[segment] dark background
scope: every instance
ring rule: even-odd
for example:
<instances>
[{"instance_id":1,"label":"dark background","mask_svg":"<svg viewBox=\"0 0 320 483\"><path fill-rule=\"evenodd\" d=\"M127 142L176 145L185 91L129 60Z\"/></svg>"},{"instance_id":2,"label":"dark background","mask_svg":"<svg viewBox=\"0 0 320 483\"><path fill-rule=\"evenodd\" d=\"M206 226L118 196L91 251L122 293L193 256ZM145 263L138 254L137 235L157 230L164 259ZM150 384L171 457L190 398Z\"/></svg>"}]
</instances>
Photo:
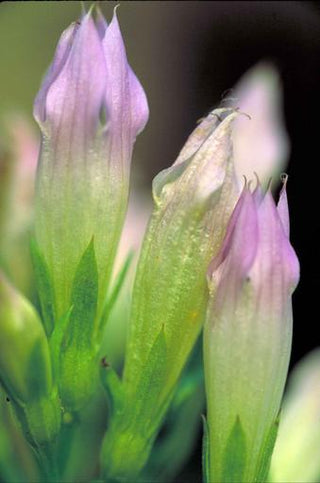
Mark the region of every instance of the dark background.
<instances>
[{"instance_id":1,"label":"dark background","mask_svg":"<svg viewBox=\"0 0 320 483\"><path fill-rule=\"evenodd\" d=\"M234 85L244 72L261 59L271 59L278 68L283 82L285 120L291 143L288 194L291 216L291 238L301 264L301 280L294 296L294 327L292 365L311 349L319 345L319 305L319 190L318 166L319 162L320 64L320 11L318 2L122 2L118 12L130 62L148 94L151 114L148 126L137 142L135 156L137 184L150 190L151 179L159 170L172 164L179 150L198 119L220 100L223 92ZM40 79L51 58L60 33L79 13L79 2L4 2L0 7L0 57L1 61L0 94L0 118L9 108L16 107L30 115L33 99L39 85ZM110 19L114 2L100 2L105 15ZM194 469L199 468L200 454L199 449L191 464ZM189 466L182 478L192 470Z\"/></svg>"}]
</instances>

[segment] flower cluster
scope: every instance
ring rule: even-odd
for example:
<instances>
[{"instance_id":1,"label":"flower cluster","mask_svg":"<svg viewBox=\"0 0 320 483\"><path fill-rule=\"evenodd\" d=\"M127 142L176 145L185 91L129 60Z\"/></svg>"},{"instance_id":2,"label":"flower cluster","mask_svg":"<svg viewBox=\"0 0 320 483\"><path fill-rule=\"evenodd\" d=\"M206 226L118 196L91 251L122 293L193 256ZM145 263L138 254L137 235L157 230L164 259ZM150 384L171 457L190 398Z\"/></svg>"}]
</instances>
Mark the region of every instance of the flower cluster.
<instances>
[{"instance_id":1,"label":"flower cluster","mask_svg":"<svg viewBox=\"0 0 320 483\"><path fill-rule=\"evenodd\" d=\"M86 474L88 480L98 476L96 454L100 453L101 478L108 482L149 480L174 448L182 461L190 446L181 446L181 434L188 434L188 422L197 421L203 402L201 351L197 345L202 328L207 419L204 426L204 470L206 483L267 481L290 356L292 333L292 294L299 280L299 263L289 240L289 217L285 176L277 205L269 185L264 187L265 176L278 170L279 151L284 159L288 141L282 143L271 128L263 140L272 148L258 168L262 181L245 181L241 192L240 173L253 178L260 147L255 138L253 156L246 155L258 130L270 125L268 115L255 118L252 112L244 116L238 107L215 108L195 128L172 166L160 172L153 181L153 207L138 260L132 292L126 294L131 300L127 340L121 377L105 355L105 331L129 268L130 256L114 278L114 264L127 207L131 160L134 142L148 120L148 105L144 91L128 63L116 13L108 26L97 6L68 28L61 36L56 52L35 101L34 112L42 137L36 181L35 208L35 232L32 244L32 255L41 313L0 273L0 382L12 402L24 434L36 453L42 479L80 481L81 456L75 464L72 455L90 451L94 468ZM268 114L268 90L258 82L262 71L272 77L272 68L264 66L254 74L254 88L244 91L245 104L257 107L257 98ZM270 475L281 475L276 456ZM102 435L100 419L108 418L107 431ZM163 424L167 425L164 438L156 439ZM108 411L101 393L103 388L108 398Z\"/></svg>"}]
</instances>

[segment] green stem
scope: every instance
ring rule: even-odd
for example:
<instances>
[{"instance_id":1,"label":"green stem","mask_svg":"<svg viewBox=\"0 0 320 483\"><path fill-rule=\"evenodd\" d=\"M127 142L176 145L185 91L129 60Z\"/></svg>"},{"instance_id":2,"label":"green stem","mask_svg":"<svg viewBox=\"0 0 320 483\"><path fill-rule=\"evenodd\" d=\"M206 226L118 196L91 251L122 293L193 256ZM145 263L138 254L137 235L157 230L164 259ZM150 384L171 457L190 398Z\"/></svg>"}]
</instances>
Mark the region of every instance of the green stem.
<instances>
[{"instance_id":1,"label":"green stem","mask_svg":"<svg viewBox=\"0 0 320 483\"><path fill-rule=\"evenodd\" d=\"M40 448L39 446L35 451L41 471L46 482L61 482L60 474L57 462L55 449L52 445Z\"/></svg>"},{"instance_id":2,"label":"green stem","mask_svg":"<svg viewBox=\"0 0 320 483\"><path fill-rule=\"evenodd\" d=\"M80 421L79 416L75 414L72 415L68 413L64 415L66 420L70 415L70 421L66 421L62 424L61 433L59 440L59 450L58 454L59 466L61 470L62 475L65 475L66 468L70 458L70 456L77 432L80 425Z\"/></svg>"}]
</instances>

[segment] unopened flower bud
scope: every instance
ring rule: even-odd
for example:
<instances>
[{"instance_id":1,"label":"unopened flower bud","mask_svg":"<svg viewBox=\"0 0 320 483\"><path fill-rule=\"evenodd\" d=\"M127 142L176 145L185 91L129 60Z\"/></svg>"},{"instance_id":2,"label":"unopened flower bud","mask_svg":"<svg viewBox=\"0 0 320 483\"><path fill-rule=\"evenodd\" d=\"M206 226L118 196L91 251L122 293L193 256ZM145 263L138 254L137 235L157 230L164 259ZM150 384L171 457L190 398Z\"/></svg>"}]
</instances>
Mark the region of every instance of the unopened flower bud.
<instances>
[{"instance_id":1,"label":"unopened flower bud","mask_svg":"<svg viewBox=\"0 0 320 483\"><path fill-rule=\"evenodd\" d=\"M148 104L143 90L127 61L125 50L116 15L108 27L99 11L95 22L90 11L78 22L71 25L63 34L58 44L55 57L36 99L34 112L42 133L42 147L39 162L36 186L36 247L34 256L40 297L43 311L47 310L50 316L44 317L48 333L52 334L53 326L58 327L54 339L60 393L64 406L70 410L77 410L85 404L94 392L98 370L97 357L104 320L103 316L113 264L127 206L131 157L136 136L144 127L148 118Z\"/></svg>"},{"instance_id":2,"label":"unopened flower bud","mask_svg":"<svg viewBox=\"0 0 320 483\"><path fill-rule=\"evenodd\" d=\"M125 401L123 406L111 420L110 429L106 436L103 453L106 478L123 477L134 479L144 464L172 396L172 392L203 325L208 295L206 273L209 262L218 249L237 195L233 169L231 133L233 120L238 114L232 109L214 111L194 130L173 166L161 172L155 179L153 184L154 208L142 247L133 291L132 308L124 372ZM125 440L130 442L130 447L124 445Z\"/></svg>"},{"instance_id":3,"label":"unopened flower bud","mask_svg":"<svg viewBox=\"0 0 320 483\"><path fill-rule=\"evenodd\" d=\"M284 184L277 208L269 188L264 195L259 185L253 193L246 185L230 220L223 245L211 264L209 271L209 281L210 299L205 327L204 340L205 374L208 411L208 424L210 448L209 469L209 482L240 481L263 481L266 462L271 455L266 458L265 449L272 447L271 440L274 435L273 427L279 411L290 358L292 330L292 315L291 296L299 277L299 263L288 238L289 221Z\"/></svg>"},{"instance_id":4,"label":"unopened flower bud","mask_svg":"<svg viewBox=\"0 0 320 483\"><path fill-rule=\"evenodd\" d=\"M80 259L93 237L99 278L98 312L100 316L110 277L117 244L119 239L127 205L130 167L133 146L137 135L145 126L148 116L148 108L144 91L128 64L124 46L116 15L108 27L99 12L96 24L90 11L78 22L71 25L62 35L57 47L55 56L35 101L34 113L42 132L42 145L36 183L36 240L48 266L53 281L58 319L70 308L70 296L73 279Z\"/></svg>"},{"instance_id":5,"label":"unopened flower bud","mask_svg":"<svg viewBox=\"0 0 320 483\"><path fill-rule=\"evenodd\" d=\"M57 398L57 393L53 383L49 348L46 336L40 320L31 303L16 291L0 272L0 379L10 397L19 409L18 417L23 415L22 421L29 439L34 443L40 444L51 440L56 436L60 422L60 409Z\"/></svg>"}]
</instances>

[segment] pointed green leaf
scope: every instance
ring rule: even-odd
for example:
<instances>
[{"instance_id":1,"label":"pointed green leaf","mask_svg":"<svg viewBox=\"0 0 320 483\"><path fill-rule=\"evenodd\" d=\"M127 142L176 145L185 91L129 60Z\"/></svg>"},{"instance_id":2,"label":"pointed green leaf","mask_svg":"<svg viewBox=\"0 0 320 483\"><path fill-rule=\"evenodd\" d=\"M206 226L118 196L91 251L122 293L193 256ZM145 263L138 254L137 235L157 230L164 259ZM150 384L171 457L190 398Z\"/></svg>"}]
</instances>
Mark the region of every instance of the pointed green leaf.
<instances>
[{"instance_id":1,"label":"pointed green leaf","mask_svg":"<svg viewBox=\"0 0 320 483\"><path fill-rule=\"evenodd\" d=\"M179 381L177 386L171 403L162 426L162 430L159 436L156 440L150 456L141 476L141 481L153 481L158 482L171 481L182 469L194 449L200 424L202 423L201 416L205 404L205 400L202 365L202 350L201 340L199 339Z\"/></svg>"},{"instance_id":2,"label":"pointed green leaf","mask_svg":"<svg viewBox=\"0 0 320 483\"><path fill-rule=\"evenodd\" d=\"M91 345L96 313L98 293L98 275L93 238L81 258L75 274L71 295L71 304L73 308L66 333L63 342L63 351L71 345L83 348Z\"/></svg>"},{"instance_id":3,"label":"pointed green leaf","mask_svg":"<svg viewBox=\"0 0 320 483\"><path fill-rule=\"evenodd\" d=\"M222 474L221 481L224 483L235 483L242 482L246 463L246 437L239 417L238 416L231 431L227 442L223 459Z\"/></svg>"},{"instance_id":4,"label":"pointed green leaf","mask_svg":"<svg viewBox=\"0 0 320 483\"><path fill-rule=\"evenodd\" d=\"M50 361L48 356L47 345L40 340L37 340L30 352L28 363L24 369L27 375L28 385L28 391L30 395L30 399L40 399L43 395L47 395L49 392L52 384L51 367Z\"/></svg>"},{"instance_id":5,"label":"pointed green leaf","mask_svg":"<svg viewBox=\"0 0 320 483\"><path fill-rule=\"evenodd\" d=\"M63 315L55 326L50 338L49 343L52 363L54 378L58 378L59 368L59 361L62 341L67 328L72 310L72 306L64 316Z\"/></svg>"},{"instance_id":6,"label":"pointed green leaf","mask_svg":"<svg viewBox=\"0 0 320 483\"><path fill-rule=\"evenodd\" d=\"M54 327L55 319L55 299L53 285L47 264L35 240L32 240L30 246L32 260L38 293L41 307L42 317L45 329L48 336L51 334Z\"/></svg>"},{"instance_id":7,"label":"pointed green leaf","mask_svg":"<svg viewBox=\"0 0 320 483\"><path fill-rule=\"evenodd\" d=\"M277 436L279 426L280 418L280 414L272 425L267 436L264 446L262 450L259 464L257 474L254 481L261 483L265 482L267 479L270 467L273 451Z\"/></svg>"},{"instance_id":8,"label":"pointed green leaf","mask_svg":"<svg viewBox=\"0 0 320 483\"><path fill-rule=\"evenodd\" d=\"M59 355L59 387L62 403L66 409L71 412L78 411L90 400L98 382L98 371L97 352L98 348L93 339L95 327L98 291L98 275L93 240L92 240L85 251L78 265L75 275L71 293L71 303L72 309L64 332Z\"/></svg>"},{"instance_id":9,"label":"pointed green leaf","mask_svg":"<svg viewBox=\"0 0 320 483\"><path fill-rule=\"evenodd\" d=\"M164 327L163 325L151 348L149 354L147 361L143 369L135 396L135 404L138 415L140 412L141 424L147 426L151 433L154 432L150 429L158 425L158 420L163 416L161 408L159 410L159 405L161 393L164 388L166 378L165 378L167 367L167 351Z\"/></svg>"},{"instance_id":10,"label":"pointed green leaf","mask_svg":"<svg viewBox=\"0 0 320 483\"><path fill-rule=\"evenodd\" d=\"M209 440L209 430L208 425L206 419L204 415L202 415L203 427L203 431L202 452L202 463L203 479L203 483L209 483L209 453L210 449Z\"/></svg>"},{"instance_id":11,"label":"pointed green leaf","mask_svg":"<svg viewBox=\"0 0 320 483\"><path fill-rule=\"evenodd\" d=\"M109 404L110 414L111 417L116 413L121 411L123 404L124 399L123 396L123 392L122 383L114 369L108 364L104 357L101 361L100 371L101 381L104 388L107 394Z\"/></svg>"}]
</instances>

